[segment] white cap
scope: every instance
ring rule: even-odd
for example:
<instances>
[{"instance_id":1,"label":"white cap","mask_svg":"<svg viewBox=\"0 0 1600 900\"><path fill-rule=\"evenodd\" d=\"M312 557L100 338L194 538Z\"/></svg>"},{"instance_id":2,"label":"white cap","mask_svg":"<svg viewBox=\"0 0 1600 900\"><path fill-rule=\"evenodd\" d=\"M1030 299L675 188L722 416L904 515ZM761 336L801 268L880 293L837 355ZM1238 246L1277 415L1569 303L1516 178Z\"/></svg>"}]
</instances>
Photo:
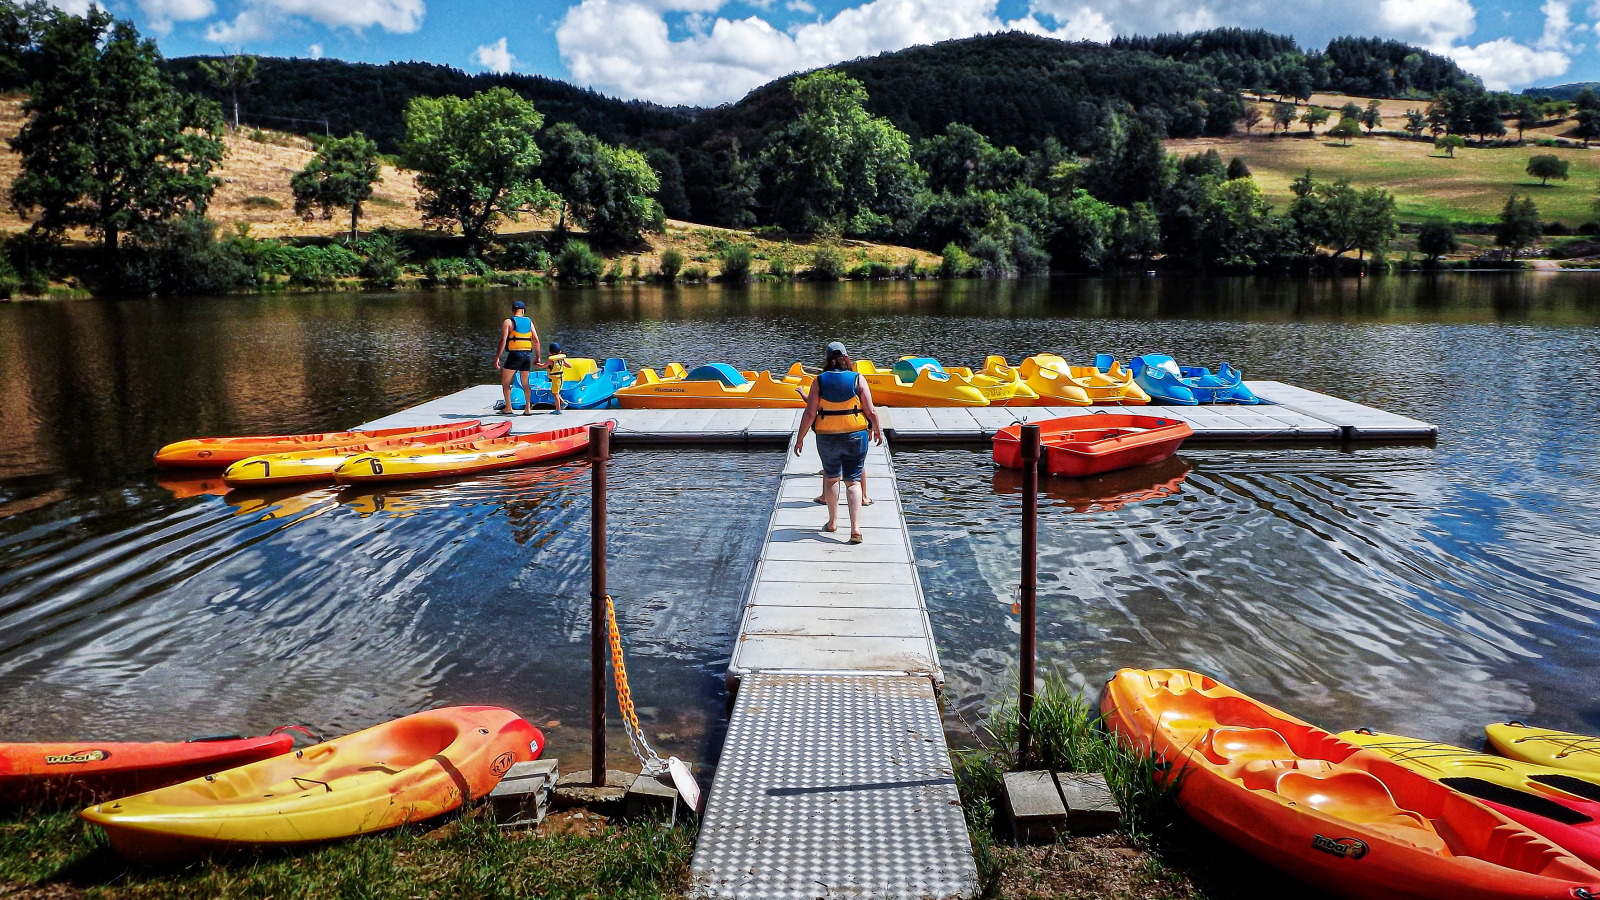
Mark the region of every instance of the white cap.
<instances>
[{"instance_id":1,"label":"white cap","mask_svg":"<svg viewBox=\"0 0 1600 900\"><path fill-rule=\"evenodd\" d=\"M846 356L850 356L844 344L839 341L833 341L827 345L827 350L831 352L835 351Z\"/></svg>"}]
</instances>

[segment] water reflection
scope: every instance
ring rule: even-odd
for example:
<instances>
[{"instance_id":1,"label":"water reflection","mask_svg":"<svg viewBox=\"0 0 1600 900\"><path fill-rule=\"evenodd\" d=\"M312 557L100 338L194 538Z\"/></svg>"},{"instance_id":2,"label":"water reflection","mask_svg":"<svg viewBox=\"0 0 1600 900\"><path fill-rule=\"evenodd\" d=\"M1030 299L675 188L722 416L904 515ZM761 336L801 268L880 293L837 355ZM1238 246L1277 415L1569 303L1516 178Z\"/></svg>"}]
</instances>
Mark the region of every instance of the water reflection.
<instances>
[{"instance_id":1,"label":"water reflection","mask_svg":"<svg viewBox=\"0 0 1600 900\"><path fill-rule=\"evenodd\" d=\"M1190 467L1182 457L1174 456L1157 463L1109 472L1085 478L1054 477L1041 474L1038 480L1039 493L1044 504L1054 503L1076 513L1113 512L1129 504L1164 499L1180 491ZM1023 472L995 465L992 476L993 490L998 495L1020 495L1023 491Z\"/></svg>"}]
</instances>

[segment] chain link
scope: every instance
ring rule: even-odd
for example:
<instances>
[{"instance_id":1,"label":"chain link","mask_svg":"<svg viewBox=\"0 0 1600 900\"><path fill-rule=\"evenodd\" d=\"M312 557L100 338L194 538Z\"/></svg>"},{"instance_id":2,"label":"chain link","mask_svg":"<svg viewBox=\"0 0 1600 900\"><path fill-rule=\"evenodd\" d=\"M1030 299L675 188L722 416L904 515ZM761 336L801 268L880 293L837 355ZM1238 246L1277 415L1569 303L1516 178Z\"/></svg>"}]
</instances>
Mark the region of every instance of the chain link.
<instances>
[{"instance_id":1,"label":"chain link","mask_svg":"<svg viewBox=\"0 0 1600 900\"><path fill-rule=\"evenodd\" d=\"M619 705L632 750L641 763L643 774L657 776L668 772L668 765L649 744L639 723L631 695L613 599L609 594L605 597L607 633Z\"/></svg>"}]
</instances>

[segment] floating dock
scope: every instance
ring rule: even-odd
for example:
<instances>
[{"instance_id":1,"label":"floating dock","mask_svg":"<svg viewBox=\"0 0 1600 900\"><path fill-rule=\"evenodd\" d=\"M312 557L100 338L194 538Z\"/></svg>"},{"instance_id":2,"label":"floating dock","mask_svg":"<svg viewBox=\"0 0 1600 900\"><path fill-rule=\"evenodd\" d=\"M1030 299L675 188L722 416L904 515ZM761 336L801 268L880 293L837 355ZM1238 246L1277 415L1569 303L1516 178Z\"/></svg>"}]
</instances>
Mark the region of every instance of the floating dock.
<instances>
[{"instance_id":1,"label":"floating dock","mask_svg":"<svg viewBox=\"0 0 1600 900\"><path fill-rule=\"evenodd\" d=\"M1021 421L1105 412L1159 415L1187 421L1196 432L1189 443L1245 441L1319 442L1432 440L1438 433L1435 425L1276 381L1247 381L1251 390L1268 403L1256 405L1149 406L1137 407L1073 407L879 408L883 426L891 441L950 442L987 441L1000 429ZM618 424L612 440L616 443L786 443L799 425L799 409L693 409L689 410L567 410L559 418L540 411L531 416L512 416L514 434L615 419ZM499 386L487 385L465 389L359 426L366 429L435 424L503 415L494 409L503 394Z\"/></svg>"},{"instance_id":2,"label":"floating dock","mask_svg":"<svg viewBox=\"0 0 1600 900\"><path fill-rule=\"evenodd\" d=\"M866 470L871 506L864 509L864 544L849 545L849 519L841 501L838 532L825 533L826 510L811 499L821 493L821 466L812 437L801 456L789 452L727 674L736 701L691 865L697 897L736 900L811 900L815 898L972 898L977 874L941 723L938 698L943 679L890 458L881 445L870 448ZM1137 412L1185 420L1195 429L1190 443L1255 441L1320 442L1433 440L1434 425L1279 382L1246 382L1262 405L1023 408L880 408L882 426L893 442L985 442L1008 424L1067 415ZM515 434L615 419L614 444L792 444L801 414L799 409L593 410L511 417ZM360 426L380 428L497 418L498 385L469 388Z\"/></svg>"}]
</instances>

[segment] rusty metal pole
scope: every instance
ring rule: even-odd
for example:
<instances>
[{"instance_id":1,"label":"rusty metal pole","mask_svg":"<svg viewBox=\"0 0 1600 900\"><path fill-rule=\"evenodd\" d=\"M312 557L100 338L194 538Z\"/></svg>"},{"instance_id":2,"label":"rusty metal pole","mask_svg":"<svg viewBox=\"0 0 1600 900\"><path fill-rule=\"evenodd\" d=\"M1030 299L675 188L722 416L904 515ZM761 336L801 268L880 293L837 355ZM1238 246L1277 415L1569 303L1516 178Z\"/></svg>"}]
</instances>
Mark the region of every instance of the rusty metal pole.
<instances>
[{"instance_id":1,"label":"rusty metal pole","mask_svg":"<svg viewBox=\"0 0 1600 900\"><path fill-rule=\"evenodd\" d=\"M606 507L610 428L603 424L589 426L589 445L588 456L591 466L592 498L591 561L591 756L592 786L603 787L606 782L606 699L605 675L607 655L606 612L607 580L606 557Z\"/></svg>"},{"instance_id":2,"label":"rusty metal pole","mask_svg":"<svg viewBox=\"0 0 1600 900\"><path fill-rule=\"evenodd\" d=\"M1038 488L1040 449L1040 426L1026 423L1021 428L1021 448L1023 468L1022 567L1020 585L1020 615L1021 637L1020 641L1018 763L1023 766L1027 763L1031 741L1031 715L1035 698L1036 639L1037 536Z\"/></svg>"}]
</instances>

